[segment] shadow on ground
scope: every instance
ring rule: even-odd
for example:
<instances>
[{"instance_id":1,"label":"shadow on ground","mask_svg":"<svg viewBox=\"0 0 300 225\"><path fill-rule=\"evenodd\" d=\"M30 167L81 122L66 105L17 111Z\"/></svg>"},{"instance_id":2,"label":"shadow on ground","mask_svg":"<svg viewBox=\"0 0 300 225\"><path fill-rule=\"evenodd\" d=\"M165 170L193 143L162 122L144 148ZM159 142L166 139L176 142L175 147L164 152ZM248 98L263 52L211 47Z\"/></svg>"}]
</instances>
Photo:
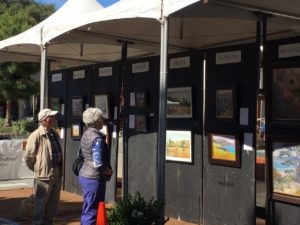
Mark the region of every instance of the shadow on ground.
<instances>
[{"instance_id":1,"label":"shadow on ground","mask_svg":"<svg viewBox=\"0 0 300 225\"><path fill-rule=\"evenodd\" d=\"M0 218L5 218L3 219L14 221L21 225L30 225L32 221L30 216L32 210L29 204L24 213L20 213L20 208L21 202L28 198L32 193L32 189L17 189L15 190L0 191ZM82 205L82 200L81 196L76 195L63 191L61 194L61 199L56 220L56 225L80 225L80 217Z\"/></svg>"}]
</instances>

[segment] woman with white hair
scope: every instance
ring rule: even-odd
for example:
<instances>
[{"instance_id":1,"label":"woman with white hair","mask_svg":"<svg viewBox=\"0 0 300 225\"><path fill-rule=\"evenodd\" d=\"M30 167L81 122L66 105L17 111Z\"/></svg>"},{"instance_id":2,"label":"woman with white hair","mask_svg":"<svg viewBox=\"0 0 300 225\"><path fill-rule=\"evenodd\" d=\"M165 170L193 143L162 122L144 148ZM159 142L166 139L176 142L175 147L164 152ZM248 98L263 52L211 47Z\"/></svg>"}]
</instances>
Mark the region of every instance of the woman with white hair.
<instances>
[{"instance_id":1,"label":"woman with white hair","mask_svg":"<svg viewBox=\"0 0 300 225\"><path fill-rule=\"evenodd\" d=\"M103 133L99 131L103 126L103 118L102 111L97 108L89 108L84 111L83 116L83 121L87 128L82 137L80 145L81 151L84 158L84 162L80 170L79 175L79 180L83 194L83 208L81 218L81 224L88 225L96 225L97 213L99 202L104 201L105 197L106 182L109 180L112 174L112 170L110 164L110 153L107 145L105 141L106 137Z\"/></svg>"}]
</instances>

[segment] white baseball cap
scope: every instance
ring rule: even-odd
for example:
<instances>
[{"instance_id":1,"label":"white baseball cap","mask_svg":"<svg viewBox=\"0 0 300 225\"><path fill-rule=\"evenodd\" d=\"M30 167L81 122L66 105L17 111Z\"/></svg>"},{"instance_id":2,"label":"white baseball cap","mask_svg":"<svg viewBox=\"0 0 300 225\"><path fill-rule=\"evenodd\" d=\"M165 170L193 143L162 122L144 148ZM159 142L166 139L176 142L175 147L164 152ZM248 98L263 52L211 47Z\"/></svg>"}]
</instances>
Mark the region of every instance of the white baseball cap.
<instances>
[{"instance_id":1,"label":"white baseball cap","mask_svg":"<svg viewBox=\"0 0 300 225\"><path fill-rule=\"evenodd\" d=\"M47 117L52 116L54 116L58 114L58 111L54 111L50 109L46 108L46 109L41 110L38 115L38 120L41 121Z\"/></svg>"}]
</instances>

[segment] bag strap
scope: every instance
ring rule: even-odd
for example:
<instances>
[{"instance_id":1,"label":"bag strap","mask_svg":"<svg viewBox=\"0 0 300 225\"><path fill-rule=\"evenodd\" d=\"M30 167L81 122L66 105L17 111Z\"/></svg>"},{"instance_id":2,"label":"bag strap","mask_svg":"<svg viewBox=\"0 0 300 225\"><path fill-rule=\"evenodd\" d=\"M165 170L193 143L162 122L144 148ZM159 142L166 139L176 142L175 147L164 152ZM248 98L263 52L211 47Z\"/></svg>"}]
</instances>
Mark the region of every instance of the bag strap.
<instances>
[{"instance_id":1,"label":"bag strap","mask_svg":"<svg viewBox=\"0 0 300 225\"><path fill-rule=\"evenodd\" d=\"M82 156L82 153L81 146L79 146L78 153L77 155L80 156Z\"/></svg>"}]
</instances>

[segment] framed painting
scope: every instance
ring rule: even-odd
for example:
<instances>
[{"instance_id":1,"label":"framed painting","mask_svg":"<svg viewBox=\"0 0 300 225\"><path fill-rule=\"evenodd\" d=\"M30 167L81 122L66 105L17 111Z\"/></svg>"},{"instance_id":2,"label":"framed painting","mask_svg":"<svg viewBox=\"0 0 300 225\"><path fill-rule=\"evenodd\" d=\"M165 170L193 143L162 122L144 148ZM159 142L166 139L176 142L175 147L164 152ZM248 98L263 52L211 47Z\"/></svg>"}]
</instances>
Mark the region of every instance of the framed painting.
<instances>
[{"instance_id":1,"label":"framed painting","mask_svg":"<svg viewBox=\"0 0 300 225\"><path fill-rule=\"evenodd\" d=\"M49 101L49 107L51 110L58 111L60 112L61 110L60 104L61 104L60 98L50 98Z\"/></svg>"},{"instance_id":2,"label":"framed painting","mask_svg":"<svg viewBox=\"0 0 300 225\"><path fill-rule=\"evenodd\" d=\"M168 88L167 93L167 118L192 118L192 88L190 87L180 87L178 88Z\"/></svg>"},{"instance_id":3,"label":"framed painting","mask_svg":"<svg viewBox=\"0 0 300 225\"><path fill-rule=\"evenodd\" d=\"M94 98L94 107L101 109L103 114L103 117L107 119L109 118L109 110L108 99L108 95L104 94L105 95L95 95Z\"/></svg>"},{"instance_id":4,"label":"framed painting","mask_svg":"<svg viewBox=\"0 0 300 225\"><path fill-rule=\"evenodd\" d=\"M215 134L209 134L208 137L209 159L210 164L228 166L235 167L240 167L240 155L241 155L239 143L238 139L235 135Z\"/></svg>"},{"instance_id":5,"label":"framed painting","mask_svg":"<svg viewBox=\"0 0 300 225\"><path fill-rule=\"evenodd\" d=\"M135 127L136 131L147 132L147 117L144 115L136 115L135 118Z\"/></svg>"},{"instance_id":6,"label":"framed painting","mask_svg":"<svg viewBox=\"0 0 300 225\"><path fill-rule=\"evenodd\" d=\"M273 121L296 122L294 121L300 122L300 67L296 68L279 68L273 69L272 74L272 113Z\"/></svg>"},{"instance_id":7,"label":"framed painting","mask_svg":"<svg viewBox=\"0 0 300 225\"><path fill-rule=\"evenodd\" d=\"M272 141L272 190L273 198L279 200L297 204L300 204L300 141L285 141L282 139L275 140Z\"/></svg>"},{"instance_id":8,"label":"framed painting","mask_svg":"<svg viewBox=\"0 0 300 225\"><path fill-rule=\"evenodd\" d=\"M171 161L184 162L188 163L192 163L192 132L190 131L166 130L166 160Z\"/></svg>"},{"instance_id":9,"label":"framed painting","mask_svg":"<svg viewBox=\"0 0 300 225\"><path fill-rule=\"evenodd\" d=\"M146 93L144 92L135 92L135 106L139 108L145 108L146 106Z\"/></svg>"},{"instance_id":10,"label":"framed painting","mask_svg":"<svg viewBox=\"0 0 300 225\"><path fill-rule=\"evenodd\" d=\"M81 117L83 112L84 107L83 102L83 98L81 97L72 97L71 100L71 113L72 117Z\"/></svg>"},{"instance_id":11,"label":"framed painting","mask_svg":"<svg viewBox=\"0 0 300 225\"><path fill-rule=\"evenodd\" d=\"M229 85L225 86L220 86L216 88L215 93L215 117L220 120L231 120L235 119L236 106L235 101L236 96L235 91L235 89L233 85Z\"/></svg>"},{"instance_id":12,"label":"framed painting","mask_svg":"<svg viewBox=\"0 0 300 225\"><path fill-rule=\"evenodd\" d=\"M73 123L71 126L71 138L74 139L80 139L82 134L81 125L80 123Z\"/></svg>"}]
</instances>

